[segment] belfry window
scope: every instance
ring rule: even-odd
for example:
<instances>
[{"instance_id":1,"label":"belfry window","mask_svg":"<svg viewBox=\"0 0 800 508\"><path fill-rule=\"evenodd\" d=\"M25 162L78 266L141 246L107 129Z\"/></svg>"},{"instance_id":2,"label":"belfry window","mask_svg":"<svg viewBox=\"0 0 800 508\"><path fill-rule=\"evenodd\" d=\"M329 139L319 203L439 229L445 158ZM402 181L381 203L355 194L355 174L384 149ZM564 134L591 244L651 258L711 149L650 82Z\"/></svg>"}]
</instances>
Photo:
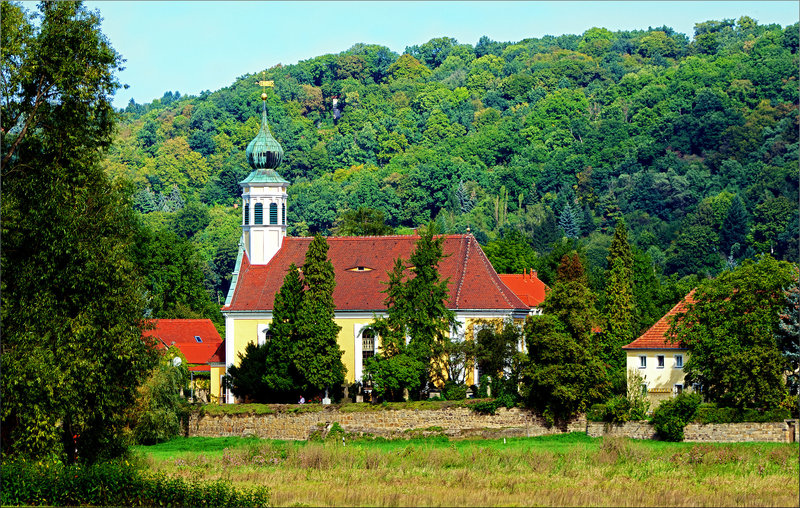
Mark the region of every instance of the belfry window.
<instances>
[{"instance_id":1,"label":"belfry window","mask_svg":"<svg viewBox=\"0 0 800 508\"><path fill-rule=\"evenodd\" d=\"M270 206L270 224L278 224L278 211L277 204L275 203L271 203Z\"/></svg>"},{"instance_id":2,"label":"belfry window","mask_svg":"<svg viewBox=\"0 0 800 508\"><path fill-rule=\"evenodd\" d=\"M286 225L286 207L285 203L281 205L282 207L282 224L285 225Z\"/></svg>"},{"instance_id":3,"label":"belfry window","mask_svg":"<svg viewBox=\"0 0 800 508\"><path fill-rule=\"evenodd\" d=\"M370 329L367 329L362 332L362 358L364 359L369 358L374 356L375 352L375 336L374 331Z\"/></svg>"},{"instance_id":4,"label":"belfry window","mask_svg":"<svg viewBox=\"0 0 800 508\"><path fill-rule=\"evenodd\" d=\"M263 224L263 204L257 202L254 206L254 224Z\"/></svg>"},{"instance_id":5,"label":"belfry window","mask_svg":"<svg viewBox=\"0 0 800 508\"><path fill-rule=\"evenodd\" d=\"M244 225L249 225L249 203L245 203L244 206Z\"/></svg>"}]
</instances>

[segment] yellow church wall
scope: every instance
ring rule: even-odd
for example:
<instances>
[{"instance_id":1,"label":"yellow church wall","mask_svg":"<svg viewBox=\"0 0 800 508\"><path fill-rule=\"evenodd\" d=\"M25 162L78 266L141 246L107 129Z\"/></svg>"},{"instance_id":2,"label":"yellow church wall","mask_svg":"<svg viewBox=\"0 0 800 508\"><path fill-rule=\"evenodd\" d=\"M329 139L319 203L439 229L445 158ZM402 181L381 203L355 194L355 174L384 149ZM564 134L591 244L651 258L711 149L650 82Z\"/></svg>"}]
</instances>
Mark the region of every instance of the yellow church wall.
<instances>
[{"instance_id":1,"label":"yellow church wall","mask_svg":"<svg viewBox=\"0 0 800 508\"><path fill-rule=\"evenodd\" d=\"M220 400L222 390L221 389L221 378L225 373L225 367L218 367L212 366L210 369L210 392L211 398L210 402L219 402Z\"/></svg>"},{"instance_id":2,"label":"yellow church wall","mask_svg":"<svg viewBox=\"0 0 800 508\"><path fill-rule=\"evenodd\" d=\"M345 379L348 384L355 383L356 367L355 363L356 347L356 330L367 326L373 322L373 317L337 317L333 320L340 328L337 339L339 346L343 352L342 361L347 370ZM248 343L257 343L259 329L271 324L271 319L263 318L234 318L234 332L233 365L239 365L239 354L243 355ZM499 331L505 321L503 317L462 317L460 321L461 325L460 331L463 335L465 340L474 340L479 330L483 327L491 326ZM225 372L224 368L212 368L211 382L212 394L219 396L221 389L219 378ZM476 384L474 362L470 362L466 369L465 380L467 386ZM515 320L516 324L521 325L523 320ZM214 369L218 371L215 375Z\"/></svg>"}]
</instances>

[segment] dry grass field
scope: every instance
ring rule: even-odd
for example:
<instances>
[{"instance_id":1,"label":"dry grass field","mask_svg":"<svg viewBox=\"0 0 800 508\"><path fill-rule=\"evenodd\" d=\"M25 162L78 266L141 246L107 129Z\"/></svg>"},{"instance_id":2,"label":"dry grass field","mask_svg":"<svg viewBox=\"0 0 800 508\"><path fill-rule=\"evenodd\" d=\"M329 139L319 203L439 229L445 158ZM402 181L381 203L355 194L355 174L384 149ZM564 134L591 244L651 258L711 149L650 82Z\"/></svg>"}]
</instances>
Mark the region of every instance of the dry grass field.
<instances>
[{"instance_id":1,"label":"dry grass field","mask_svg":"<svg viewBox=\"0 0 800 508\"><path fill-rule=\"evenodd\" d=\"M267 485L271 490L274 506L798 506L798 449L796 445L764 443L714 444L670 443L610 438L590 438L578 433L548 437L488 440L449 440L444 437L404 440L358 440L342 442L341 437L321 442L287 442L232 438L188 438L136 450L147 467L190 479L227 479L237 486Z\"/></svg>"}]
</instances>

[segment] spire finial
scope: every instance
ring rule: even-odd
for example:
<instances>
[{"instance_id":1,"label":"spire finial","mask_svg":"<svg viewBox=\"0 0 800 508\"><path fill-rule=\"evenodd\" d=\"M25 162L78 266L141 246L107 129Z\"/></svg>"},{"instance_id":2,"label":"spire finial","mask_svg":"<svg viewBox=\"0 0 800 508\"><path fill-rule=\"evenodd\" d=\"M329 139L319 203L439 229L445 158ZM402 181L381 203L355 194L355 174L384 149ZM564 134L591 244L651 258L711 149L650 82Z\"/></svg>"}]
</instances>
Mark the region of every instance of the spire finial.
<instances>
[{"instance_id":1,"label":"spire finial","mask_svg":"<svg viewBox=\"0 0 800 508\"><path fill-rule=\"evenodd\" d=\"M273 87L275 82L265 80L265 72L262 71L262 79L256 82L262 87L262 116L260 129L256 136L248 145L246 151L247 161L254 170L273 170L278 167L282 160L283 156L283 150L280 145L272 136L267 123L266 104L267 95L266 91L266 87Z\"/></svg>"},{"instance_id":2,"label":"spire finial","mask_svg":"<svg viewBox=\"0 0 800 508\"><path fill-rule=\"evenodd\" d=\"M258 85L262 87L262 91L261 98L265 103L267 96L266 91L266 87L274 87L274 81L265 79L265 71L262 71L262 79L258 81Z\"/></svg>"}]
</instances>

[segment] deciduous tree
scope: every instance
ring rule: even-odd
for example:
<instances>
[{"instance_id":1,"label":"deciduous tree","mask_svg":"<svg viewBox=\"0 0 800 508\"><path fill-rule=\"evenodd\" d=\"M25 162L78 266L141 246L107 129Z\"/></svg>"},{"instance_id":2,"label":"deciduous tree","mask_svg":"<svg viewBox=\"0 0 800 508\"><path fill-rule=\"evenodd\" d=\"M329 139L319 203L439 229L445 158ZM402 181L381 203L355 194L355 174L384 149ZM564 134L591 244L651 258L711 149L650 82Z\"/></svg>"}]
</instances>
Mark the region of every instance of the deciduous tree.
<instances>
[{"instance_id":1,"label":"deciduous tree","mask_svg":"<svg viewBox=\"0 0 800 508\"><path fill-rule=\"evenodd\" d=\"M775 335L779 328L779 315L787 306L783 289L797 281L797 270L788 263L777 261L767 254L756 261L746 260L737 269L721 274L717 279L703 281L694 294L694 303L689 305L686 313L672 324L670 333L674 334L675 341L684 343L689 349L689 358L684 367L687 383L700 383L708 401L738 407L772 408L780 403L786 390L783 375L787 362L783 359L776 343Z\"/></svg>"},{"instance_id":2,"label":"deciduous tree","mask_svg":"<svg viewBox=\"0 0 800 508\"><path fill-rule=\"evenodd\" d=\"M17 3L1 3L3 128L2 133L2 277L2 433L4 453L87 461L118 455L124 451L125 412L134 401L137 388L155 366L155 352L142 338L145 303L141 283L130 260L130 246L136 227L128 191L110 184L99 163L112 138L114 115L109 99L119 85L114 74L122 61L99 30L100 18L77 2L39 3L40 18L34 23L30 14Z\"/></svg>"}]
</instances>

